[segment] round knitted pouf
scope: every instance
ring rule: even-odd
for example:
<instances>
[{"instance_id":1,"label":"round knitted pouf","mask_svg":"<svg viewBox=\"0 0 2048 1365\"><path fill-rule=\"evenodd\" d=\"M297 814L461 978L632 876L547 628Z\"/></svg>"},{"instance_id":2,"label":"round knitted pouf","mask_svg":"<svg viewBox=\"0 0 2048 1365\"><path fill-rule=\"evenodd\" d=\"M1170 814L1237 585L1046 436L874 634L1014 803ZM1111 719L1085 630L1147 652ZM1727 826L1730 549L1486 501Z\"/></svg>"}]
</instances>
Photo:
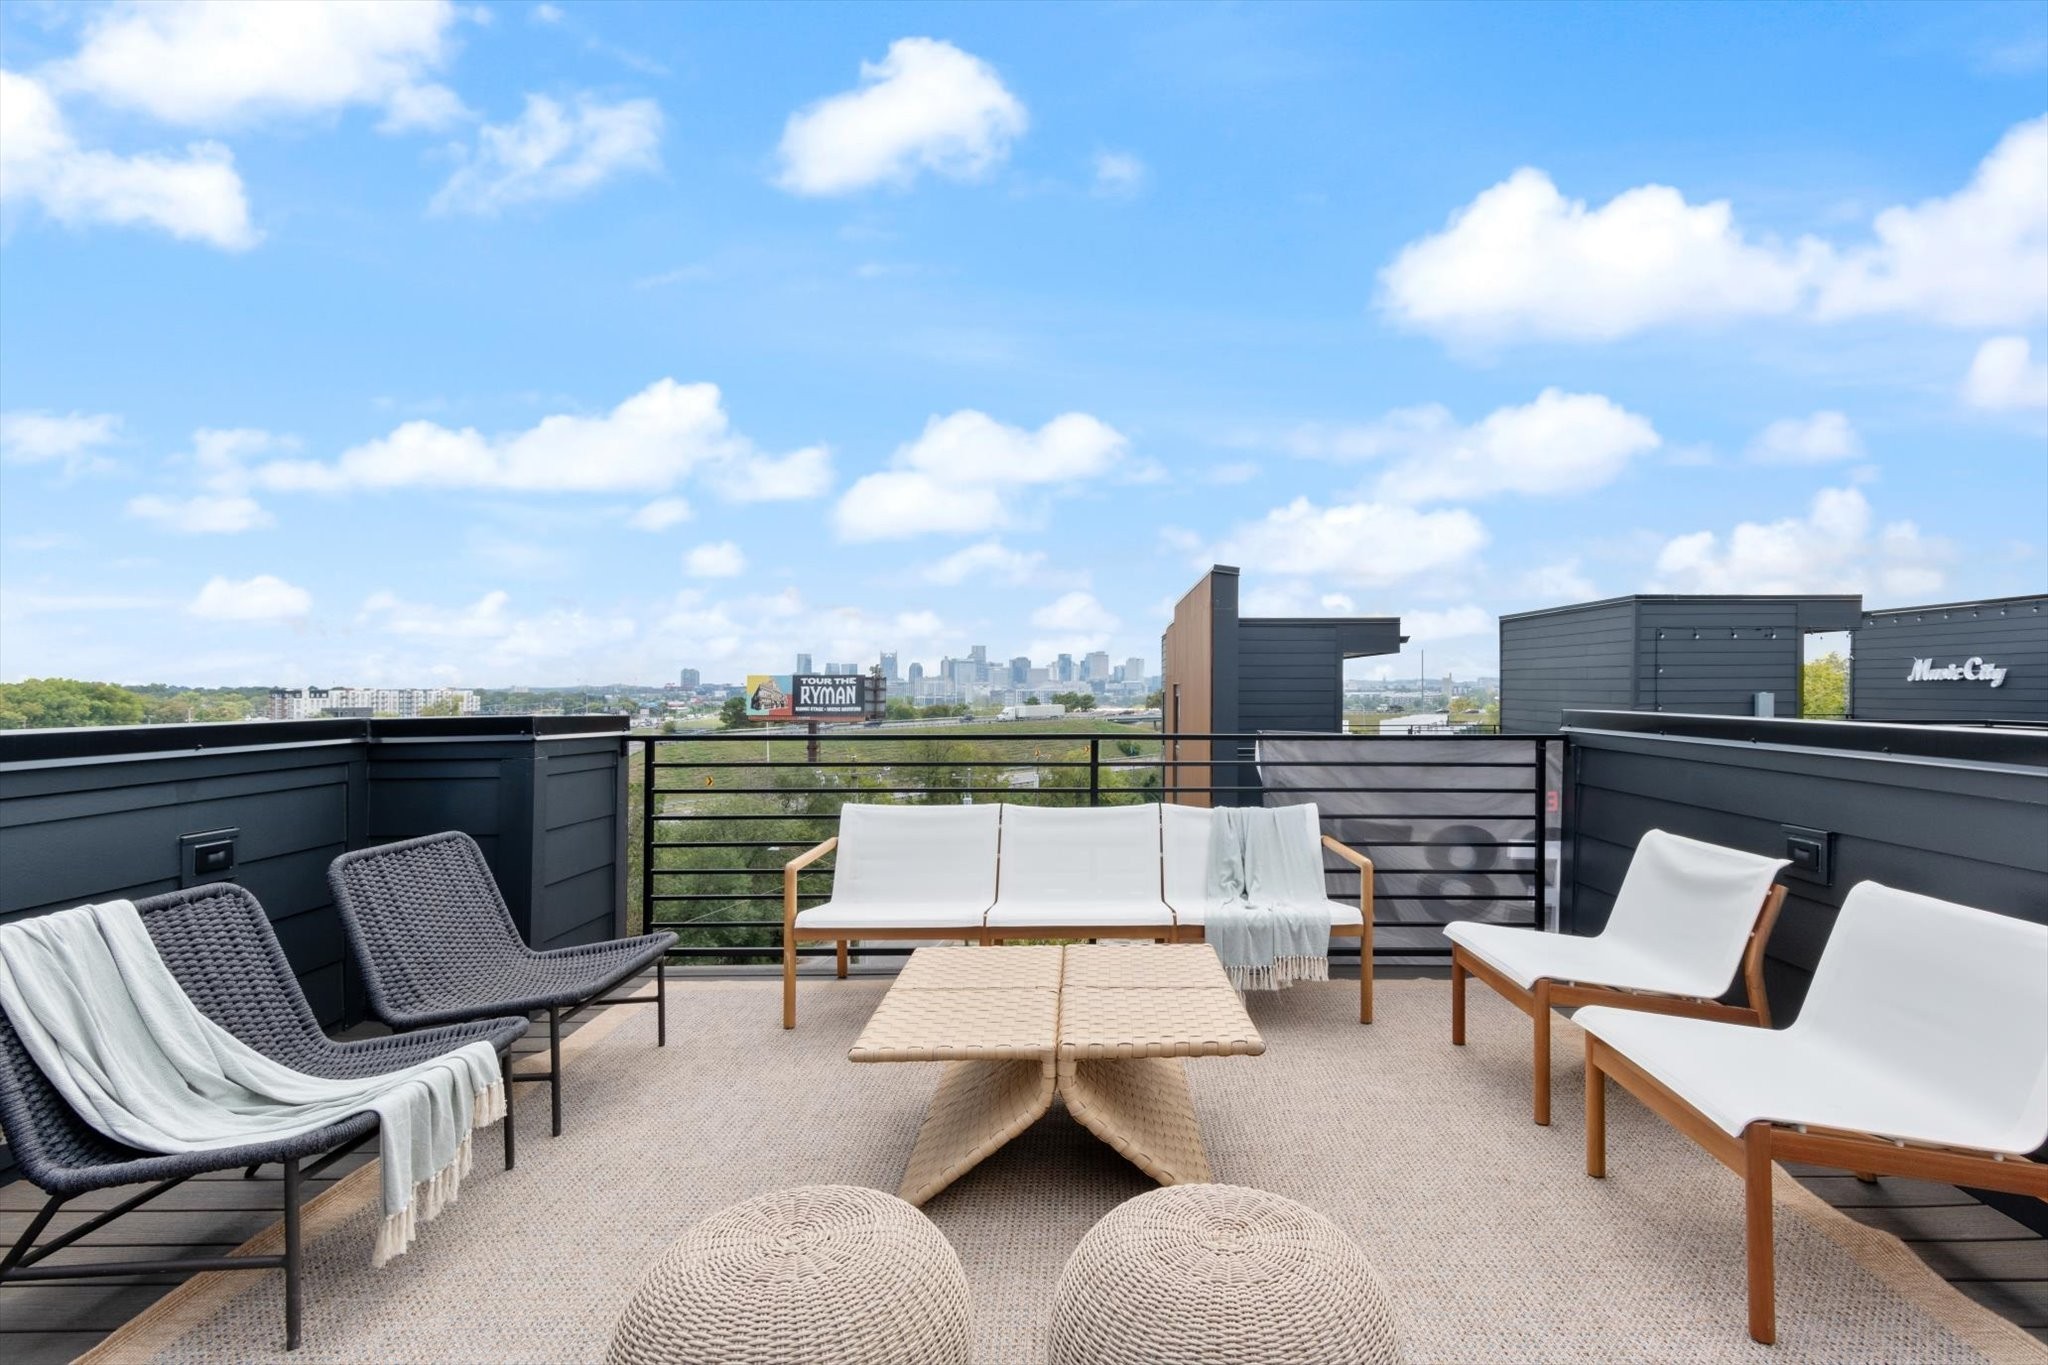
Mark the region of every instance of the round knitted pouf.
<instances>
[{"instance_id":1,"label":"round knitted pouf","mask_svg":"<svg viewBox=\"0 0 2048 1365\"><path fill-rule=\"evenodd\" d=\"M1163 1188L1131 1199L1105 1216L1086 1234L1065 1265L1054 1295L1048 1359L1055 1365L1392 1365L1404 1358L1385 1287L1358 1247L1327 1218L1290 1200L1261 1191L1225 1185L1193 1184Z\"/></svg>"},{"instance_id":2,"label":"round knitted pouf","mask_svg":"<svg viewBox=\"0 0 2048 1365\"><path fill-rule=\"evenodd\" d=\"M687 1233L644 1278L616 1328L607 1357L611 1365L965 1365L970 1359L969 1291L958 1258L942 1234L918 1210L890 1194L853 1186L806 1186L763 1195L718 1212Z\"/></svg>"}]
</instances>

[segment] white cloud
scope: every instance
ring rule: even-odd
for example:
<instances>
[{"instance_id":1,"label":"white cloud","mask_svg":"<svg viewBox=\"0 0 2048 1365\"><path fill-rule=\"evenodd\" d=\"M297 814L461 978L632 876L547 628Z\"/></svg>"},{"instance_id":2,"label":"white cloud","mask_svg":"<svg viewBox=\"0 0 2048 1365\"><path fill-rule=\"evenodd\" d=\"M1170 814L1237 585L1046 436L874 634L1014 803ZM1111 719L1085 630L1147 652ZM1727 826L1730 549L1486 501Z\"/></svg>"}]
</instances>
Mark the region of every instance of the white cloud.
<instances>
[{"instance_id":1,"label":"white cloud","mask_svg":"<svg viewBox=\"0 0 2048 1365\"><path fill-rule=\"evenodd\" d=\"M1789 594L1824 592L1864 592L1905 599L1937 593L1946 579L1941 565L1952 553L1944 542L1924 536L1910 520L1875 526L1871 508L1863 493L1853 487L1821 490L1807 515L1769 523L1741 522L1724 538L1709 530L1673 537L1658 552L1651 592L1680 592Z\"/></svg>"},{"instance_id":2,"label":"white cloud","mask_svg":"<svg viewBox=\"0 0 2048 1365\"><path fill-rule=\"evenodd\" d=\"M1990 410L2030 409L2048 408L2048 359L2033 361L2029 339L2016 335L1990 338L1981 343L1962 385L1963 400L1972 407Z\"/></svg>"},{"instance_id":3,"label":"white cloud","mask_svg":"<svg viewBox=\"0 0 2048 1365\"><path fill-rule=\"evenodd\" d=\"M79 52L48 69L57 87L181 126L219 126L262 114L310 115L353 105L383 106L399 122L415 121L428 109L447 111L448 92L433 93L425 78L445 62L453 47L450 31L461 14L449 0L267 0L157 3L109 6L89 21Z\"/></svg>"},{"instance_id":4,"label":"white cloud","mask_svg":"<svg viewBox=\"0 0 2048 1365\"><path fill-rule=\"evenodd\" d=\"M635 510L627 519L627 525L633 529L651 532L662 532L689 519L693 514L689 502L681 497L665 497L654 500Z\"/></svg>"},{"instance_id":5,"label":"white cloud","mask_svg":"<svg viewBox=\"0 0 2048 1365\"><path fill-rule=\"evenodd\" d=\"M1522 573L1514 582L1513 592L1516 597L1551 604L1560 604L1590 599L1597 596L1597 588L1581 573L1578 558L1568 559L1535 567Z\"/></svg>"},{"instance_id":6,"label":"white cloud","mask_svg":"<svg viewBox=\"0 0 2048 1365\"><path fill-rule=\"evenodd\" d=\"M832 485L831 454L824 445L799 449L779 458L755 452L742 459L713 465L706 470L706 479L725 500L738 503L806 500L824 495Z\"/></svg>"},{"instance_id":7,"label":"white cloud","mask_svg":"<svg viewBox=\"0 0 2048 1365\"><path fill-rule=\"evenodd\" d=\"M212 576L186 608L190 614L207 619L240 622L261 622L302 618L310 612L312 600L309 592L271 575L259 575L239 582L222 576Z\"/></svg>"},{"instance_id":8,"label":"white cloud","mask_svg":"<svg viewBox=\"0 0 2048 1365\"><path fill-rule=\"evenodd\" d=\"M2048 116L2013 127L1955 195L1883 210L1873 221L1870 241L1845 245L1807 236L1792 244L1744 234L1727 200L1691 205L1676 188L1651 184L1625 191L1597 209L1566 198L1543 171L1524 167L1453 214L1445 229L1410 244L1380 273L1381 308L1399 323L1443 337L1483 342L1530 338L1606 341L1655 327L1767 316L1804 316L1821 321L1885 313L1962 327L2022 323L2048 314Z\"/></svg>"},{"instance_id":9,"label":"white cloud","mask_svg":"<svg viewBox=\"0 0 2048 1365\"><path fill-rule=\"evenodd\" d=\"M1030 623L1045 634L1031 642L1026 653L1034 659L1049 658L1061 653L1080 654L1105 647L1121 624L1120 618L1086 590L1074 590L1035 610Z\"/></svg>"},{"instance_id":10,"label":"white cloud","mask_svg":"<svg viewBox=\"0 0 2048 1365\"><path fill-rule=\"evenodd\" d=\"M841 539L860 541L908 537L926 533L974 533L1008 524L1017 490L1035 487L1070 487L1110 472L1126 454L1129 442L1119 432L1088 414L1070 413L1054 418L1036 431L1001 424L980 411L966 410L930 419L922 435L893 454L890 469L861 477L845 492L834 510L834 522Z\"/></svg>"},{"instance_id":11,"label":"white cloud","mask_svg":"<svg viewBox=\"0 0 2048 1365\"><path fill-rule=\"evenodd\" d=\"M79 146L49 92L33 78L0 70L0 201L31 202L52 219L71 227L99 224L155 227L181 239L199 241L230 251L252 248L262 236L251 226L243 186L228 148L212 142L193 143L180 155L149 153L127 156Z\"/></svg>"},{"instance_id":12,"label":"white cloud","mask_svg":"<svg viewBox=\"0 0 2048 1365\"><path fill-rule=\"evenodd\" d=\"M1487 635L1494 632L1497 618L1477 605L1461 605L1446 609L1401 612L1402 631L1413 643L1425 646L1439 640Z\"/></svg>"},{"instance_id":13,"label":"white cloud","mask_svg":"<svg viewBox=\"0 0 2048 1365\"><path fill-rule=\"evenodd\" d=\"M1255 565L1264 573L1309 578L1333 579L1357 585L1383 586L1465 563L1485 545L1488 535L1479 520L1463 508L1423 511L1411 507L1364 502L1324 507L1301 497L1256 521L1240 525L1196 561Z\"/></svg>"},{"instance_id":14,"label":"white cloud","mask_svg":"<svg viewBox=\"0 0 2048 1365\"><path fill-rule=\"evenodd\" d=\"M745 572L747 562L745 554L733 541L724 541L694 546L686 555L684 561L685 572L694 578L720 578L735 577Z\"/></svg>"},{"instance_id":15,"label":"white cloud","mask_svg":"<svg viewBox=\"0 0 2048 1365\"><path fill-rule=\"evenodd\" d=\"M1612 482L1637 455L1659 448L1663 442L1648 419L1628 411L1602 395L1566 393L1549 387L1528 405L1501 407L1476 423L1462 426L1441 404L1396 410L1376 422L1352 426L1298 428L1281 443L1294 454L1342 460L1386 459L1392 462L1377 482L1375 497L1392 501L1416 502L1513 494L1544 496L1586 492Z\"/></svg>"},{"instance_id":16,"label":"white cloud","mask_svg":"<svg viewBox=\"0 0 2048 1365\"><path fill-rule=\"evenodd\" d=\"M1007 156L1009 145L1028 127L1028 113L988 63L944 41L910 36L893 42L881 63L862 63L860 87L822 100L790 115L779 147L781 188L803 195L842 195L881 183L908 185L922 170L955 179L977 178Z\"/></svg>"},{"instance_id":17,"label":"white cloud","mask_svg":"<svg viewBox=\"0 0 2048 1365\"><path fill-rule=\"evenodd\" d=\"M1838 411L1820 410L1807 417L1779 419L1766 426L1751 443L1748 453L1751 461L1774 464L1819 464L1860 458L1864 452L1863 442L1846 415Z\"/></svg>"},{"instance_id":18,"label":"white cloud","mask_svg":"<svg viewBox=\"0 0 2048 1365\"><path fill-rule=\"evenodd\" d=\"M117 415L78 413L60 414L31 410L0 411L0 460L15 464L61 463L68 472L79 472L104 464L99 452L117 438L122 421Z\"/></svg>"},{"instance_id":19,"label":"white cloud","mask_svg":"<svg viewBox=\"0 0 2048 1365\"><path fill-rule=\"evenodd\" d=\"M1298 617L1360 614L1357 600L1348 593L1321 591L1305 579L1269 579L1241 589L1240 610L1244 617Z\"/></svg>"},{"instance_id":20,"label":"white cloud","mask_svg":"<svg viewBox=\"0 0 2048 1365\"><path fill-rule=\"evenodd\" d=\"M249 497L240 495L199 495L181 499L152 494L138 496L127 501L125 509L129 516L154 523L165 530L187 534L233 534L271 525L274 519L261 505Z\"/></svg>"},{"instance_id":21,"label":"white cloud","mask_svg":"<svg viewBox=\"0 0 2048 1365\"><path fill-rule=\"evenodd\" d=\"M510 124L486 125L478 130L477 144L431 202L432 212L493 215L512 205L574 197L622 173L658 171L663 118L655 101L639 98L606 105L585 94L568 107L544 95L528 95L522 116Z\"/></svg>"},{"instance_id":22,"label":"white cloud","mask_svg":"<svg viewBox=\"0 0 2048 1365\"><path fill-rule=\"evenodd\" d=\"M636 637L640 627L628 616L556 608L530 617L516 614L506 591L492 591L466 607L446 608L406 601L389 592L375 593L363 603L356 620L359 627L418 644L459 650L465 673L472 678L480 665L504 674L573 664L587 666L592 654L618 648Z\"/></svg>"},{"instance_id":23,"label":"white cloud","mask_svg":"<svg viewBox=\"0 0 2048 1365\"><path fill-rule=\"evenodd\" d=\"M489 489L526 492L663 492L695 472L715 472L725 485L765 460L772 469L778 463L732 429L716 384L681 384L665 377L600 416L550 415L526 430L490 438L473 428L452 429L426 420L407 421L386 436L348 450L333 462L287 459L246 466L240 476L256 488L333 493L419 487Z\"/></svg>"},{"instance_id":24,"label":"white cloud","mask_svg":"<svg viewBox=\"0 0 2048 1365\"><path fill-rule=\"evenodd\" d=\"M1884 209L1872 223L1876 242L1844 252L1825 279L1815 306L1818 317L1829 318L1902 313L1956 326L2012 325L2048 316L2048 115L2011 128L1978 168L1970 183L1952 196Z\"/></svg>"},{"instance_id":25,"label":"white cloud","mask_svg":"<svg viewBox=\"0 0 2048 1365\"><path fill-rule=\"evenodd\" d=\"M535 6L531 12L532 21L541 24L556 24L561 22L565 16L563 11L557 6L551 3L542 3Z\"/></svg>"},{"instance_id":26,"label":"white cloud","mask_svg":"<svg viewBox=\"0 0 2048 1365\"><path fill-rule=\"evenodd\" d=\"M926 567L921 575L924 581L941 586L954 586L982 576L1010 584L1022 584L1039 578L1046 559L1044 552L1012 550L997 540L988 540L964 548L940 559Z\"/></svg>"},{"instance_id":27,"label":"white cloud","mask_svg":"<svg viewBox=\"0 0 2048 1365\"><path fill-rule=\"evenodd\" d=\"M1093 162L1094 192L1105 197L1133 197L1143 189L1149 177L1149 170L1141 159L1130 153L1103 151L1096 154Z\"/></svg>"}]
</instances>

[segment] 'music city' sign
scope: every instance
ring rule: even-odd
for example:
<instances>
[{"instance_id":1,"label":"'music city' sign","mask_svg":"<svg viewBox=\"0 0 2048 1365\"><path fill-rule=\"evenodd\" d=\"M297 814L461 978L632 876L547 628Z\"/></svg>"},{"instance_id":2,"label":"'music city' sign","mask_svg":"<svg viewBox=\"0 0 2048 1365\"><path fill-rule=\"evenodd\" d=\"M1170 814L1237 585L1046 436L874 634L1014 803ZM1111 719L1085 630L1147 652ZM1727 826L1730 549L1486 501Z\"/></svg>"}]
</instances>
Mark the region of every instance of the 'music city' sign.
<instances>
[{"instance_id":1,"label":"'music city' sign","mask_svg":"<svg viewBox=\"0 0 2048 1365\"><path fill-rule=\"evenodd\" d=\"M1974 656L1961 663L1936 664L1932 658L1914 658L1906 680L1913 683L1970 681L1987 683L1991 688L1998 688L2003 682L2007 673L2006 667L1989 662L1978 656Z\"/></svg>"},{"instance_id":2,"label":"'music city' sign","mask_svg":"<svg viewBox=\"0 0 2048 1365\"><path fill-rule=\"evenodd\" d=\"M861 720L870 713L866 704L869 682L860 675L791 675L748 675L746 686L747 715L750 720Z\"/></svg>"}]
</instances>

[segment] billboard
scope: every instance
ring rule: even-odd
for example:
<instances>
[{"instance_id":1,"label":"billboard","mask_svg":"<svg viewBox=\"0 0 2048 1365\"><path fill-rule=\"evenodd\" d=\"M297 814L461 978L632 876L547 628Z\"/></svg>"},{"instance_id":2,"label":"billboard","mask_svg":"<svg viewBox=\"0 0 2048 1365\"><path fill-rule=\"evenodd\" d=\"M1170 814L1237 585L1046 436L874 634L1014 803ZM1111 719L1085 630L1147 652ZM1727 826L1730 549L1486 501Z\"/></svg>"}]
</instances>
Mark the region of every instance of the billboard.
<instances>
[{"instance_id":1,"label":"billboard","mask_svg":"<svg viewBox=\"0 0 2048 1365\"><path fill-rule=\"evenodd\" d=\"M788 674L784 675L748 675L746 682L747 717L751 720L772 721L832 720L858 721L872 714L867 703L871 680L861 675Z\"/></svg>"}]
</instances>

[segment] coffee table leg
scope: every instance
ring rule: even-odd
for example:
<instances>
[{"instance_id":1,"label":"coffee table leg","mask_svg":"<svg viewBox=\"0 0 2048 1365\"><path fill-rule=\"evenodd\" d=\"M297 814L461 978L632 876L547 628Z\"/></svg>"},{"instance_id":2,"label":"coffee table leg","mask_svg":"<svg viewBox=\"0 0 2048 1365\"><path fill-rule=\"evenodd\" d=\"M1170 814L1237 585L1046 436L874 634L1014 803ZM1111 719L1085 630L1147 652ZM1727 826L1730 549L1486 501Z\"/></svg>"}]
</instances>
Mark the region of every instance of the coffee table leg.
<instances>
[{"instance_id":1,"label":"coffee table leg","mask_svg":"<svg viewBox=\"0 0 2048 1365\"><path fill-rule=\"evenodd\" d=\"M1204 1182L1212 1179L1181 1058L1092 1059L1061 1063L1058 1088L1074 1118L1163 1185Z\"/></svg>"},{"instance_id":2,"label":"coffee table leg","mask_svg":"<svg viewBox=\"0 0 2048 1365\"><path fill-rule=\"evenodd\" d=\"M916 1140L899 1193L909 1204L922 1205L1049 1111L1055 1087L1051 1061L1030 1059L1006 1061L972 1060L949 1062Z\"/></svg>"}]
</instances>

